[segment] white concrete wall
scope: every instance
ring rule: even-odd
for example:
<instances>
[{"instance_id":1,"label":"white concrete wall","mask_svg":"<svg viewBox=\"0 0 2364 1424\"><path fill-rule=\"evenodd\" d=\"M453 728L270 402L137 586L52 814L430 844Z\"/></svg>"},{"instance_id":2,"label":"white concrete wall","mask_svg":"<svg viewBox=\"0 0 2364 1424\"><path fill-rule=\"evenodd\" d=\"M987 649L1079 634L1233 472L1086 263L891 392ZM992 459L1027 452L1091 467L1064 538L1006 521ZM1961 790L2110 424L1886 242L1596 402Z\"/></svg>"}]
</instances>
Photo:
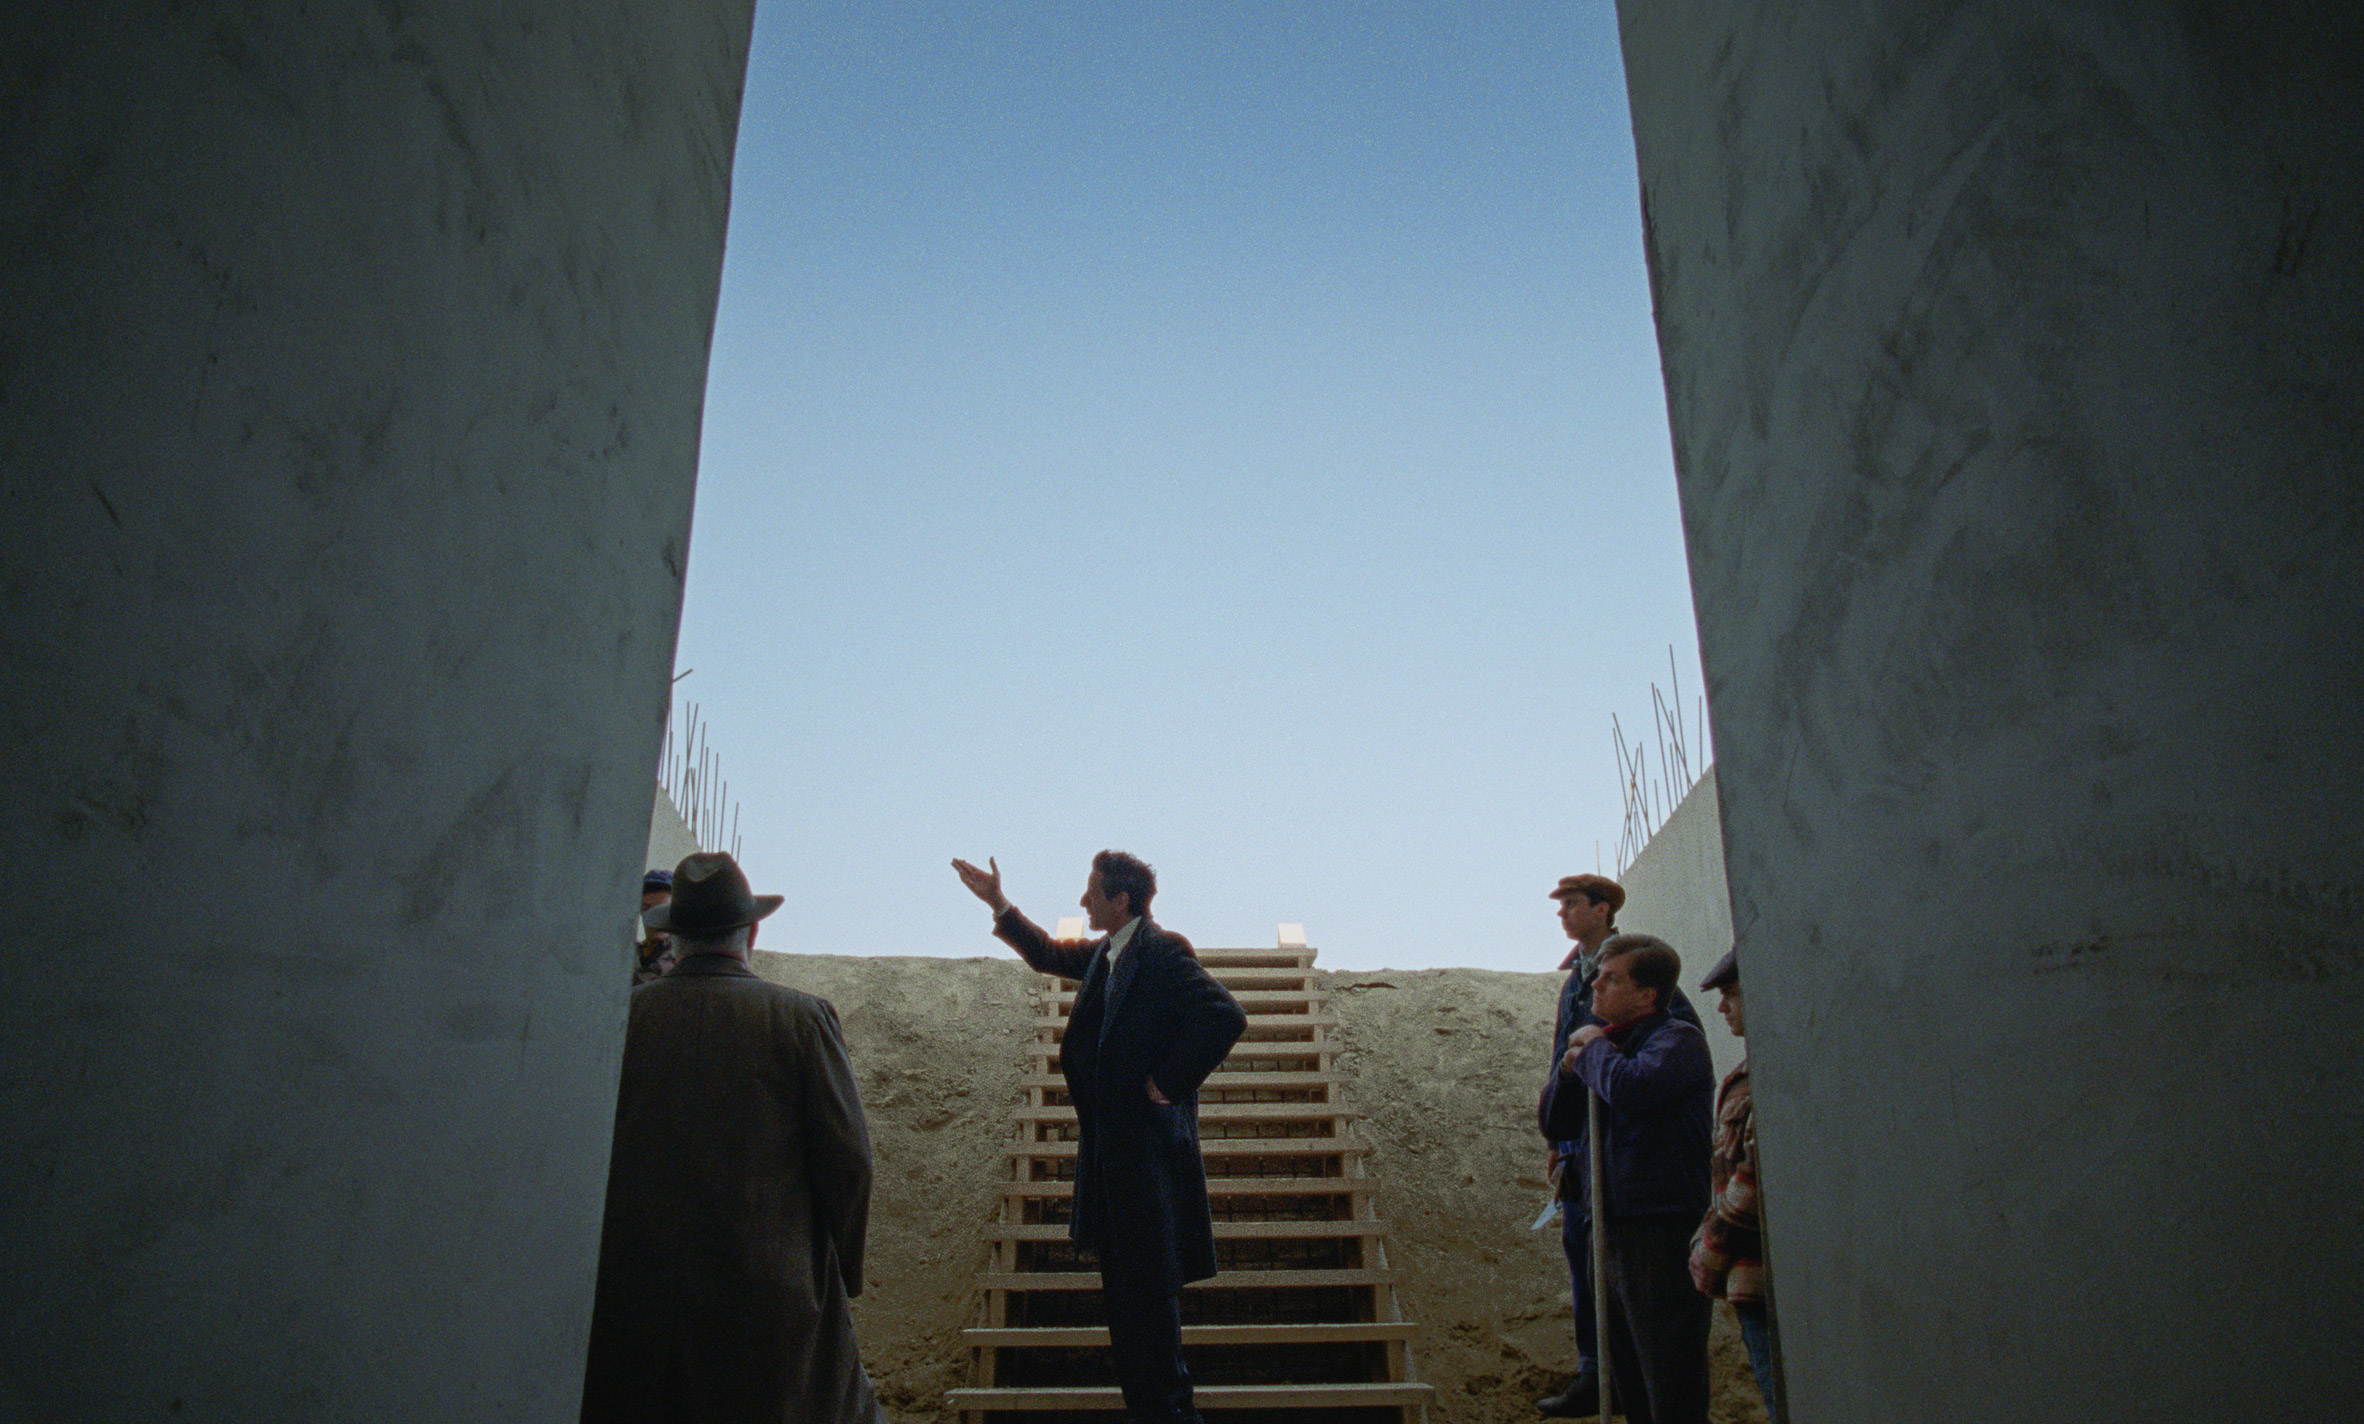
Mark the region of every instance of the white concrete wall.
<instances>
[{"instance_id":1,"label":"white concrete wall","mask_svg":"<svg viewBox=\"0 0 2364 1424\"><path fill-rule=\"evenodd\" d=\"M2349 3L2183 6L1649 0L1620 6L1654 292L1713 725L1734 918L1746 971L1773 1257L1796 1418L1824 1422L2364 1418L2355 1171L2364 1124L2364 427L2364 13Z\"/></svg>"},{"instance_id":2,"label":"white concrete wall","mask_svg":"<svg viewBox=\"0 0 2364 1424\"><path fill-rule=\"evenodd\" d=\"M1658 935L1676 949L1683 959L1682 987L1699 1011L1719 1078L1739 1063L1746 1051L1743 1040L1730 1032L1717 1008L1721 994L1696 988L1698 982L1733 943L1731 912L1725 877L1724 854L1714 768L1707 769L1618 879L1628 898L1618 917L1619 929Z\"/></svg>"},{"instance_id":3,"label":"white concrete wall","mask_svg":"<svg viewBox=\"0 0 2364 1424\"><path fill-rule=\"evenodd\" d=\"M655 795L651 811L644 870L661 868L670 871L684 858L702 849L678 810L660 788Z\"/></svg>"},{"instance_id":4,"label":"white concrete wall","mask_svg":"<svg viewBox=\"0 0 2364 1424\"><path fill-rule=\"evenodd\" d=\"M624 1003L617 921L633 897L670 668L749 13L746 0L266 4L22 6L0 30L0 542L2 864L11 867L13 970L0 1014L0 1420L559 1421L575 1417Z\"/></svg>"}]
</instances>

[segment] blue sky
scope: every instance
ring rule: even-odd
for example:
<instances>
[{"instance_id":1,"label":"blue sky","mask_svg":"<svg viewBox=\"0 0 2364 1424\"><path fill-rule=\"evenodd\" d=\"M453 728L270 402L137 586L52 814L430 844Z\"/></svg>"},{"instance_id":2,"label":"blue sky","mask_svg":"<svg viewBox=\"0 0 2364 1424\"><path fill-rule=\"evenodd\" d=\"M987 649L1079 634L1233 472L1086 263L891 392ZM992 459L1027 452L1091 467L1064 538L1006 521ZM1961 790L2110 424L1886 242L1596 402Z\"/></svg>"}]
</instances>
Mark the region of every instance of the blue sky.
<instances>
[{"instance_id":1,"label":"blue sky","mask_svg":"<svg viewBox=\"0 0 2364 1424\"><path fill-rule=\"evenodd\" d=\"M1045 925L1072 908L1095 849L1129 848L1159 868L1158 919L1204 946L1272 943L1276 922L1304 922L1325 966L1551 968L1563 946L1544 894L1557 876L1613 856L1622 808L1609 719L1643 732L1673 644L1687 705L1701 686L1641 245L1630 131L1610 5L759 4L738 153L678 658L732 784L750 877L790 903L765 929L765 947L815 953L1004 954L947 861L998 856L1011 896Z\"/></svg>"}]
</instances>

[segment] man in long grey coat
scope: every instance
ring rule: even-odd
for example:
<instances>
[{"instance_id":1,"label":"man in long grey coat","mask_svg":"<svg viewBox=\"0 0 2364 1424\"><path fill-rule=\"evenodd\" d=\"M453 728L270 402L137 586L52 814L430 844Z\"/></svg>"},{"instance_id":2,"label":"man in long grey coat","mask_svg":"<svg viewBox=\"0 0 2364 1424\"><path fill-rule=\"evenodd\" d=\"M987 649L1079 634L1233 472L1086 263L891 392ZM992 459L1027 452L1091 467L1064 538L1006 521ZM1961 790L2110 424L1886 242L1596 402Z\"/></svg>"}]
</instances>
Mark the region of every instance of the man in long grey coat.
<instances>
[{"instance_id":1,"label":"man in long grey coat","mask_svg":"<svg viewBox=\"0 0 2364 1424\"><path fill-rule=\"evenodd\" d=\"M1130 1421L1153 1424L1199 1424L1189 1374L1181 1354L1179 1296L1183 1284L1216 1275L1217 1263L1197 1123L1197 1091L1242 1034L1246 1018L1235 1000L1198 962L1188 940L1156 925L1147 914L1157 883L1149 865L1120 851L1096 855L1080 904L1103 937L1087 944L1057 944L1002 896L997 864L982 870L962 860L952 862L964 884L995 911L994 932L1036 969L1080 982L1060 1047L1061 1068L1079 1119L1071 1240L1099 1258L1112 1352Z\"/></svg>"},{"instance_id":2,"label":"man in long grey coat","mask_svg":"<svg viewBox=\"0 0 2364 1424\"><path fill-rule=\"evenodd\" d=\"M847 1300L859 1293L872 1171L867 1129L836 1014L827 1001L760 980L747 965L757 921L779 907L780 896L754 896L731 856L702 852L679 863L670 903L647 912L651 928L668 930L684 955L673 973L633 990L626 1037L582 1414L588 1424L885 1424L860 1362Z\"/></svg>"}]
</instances>

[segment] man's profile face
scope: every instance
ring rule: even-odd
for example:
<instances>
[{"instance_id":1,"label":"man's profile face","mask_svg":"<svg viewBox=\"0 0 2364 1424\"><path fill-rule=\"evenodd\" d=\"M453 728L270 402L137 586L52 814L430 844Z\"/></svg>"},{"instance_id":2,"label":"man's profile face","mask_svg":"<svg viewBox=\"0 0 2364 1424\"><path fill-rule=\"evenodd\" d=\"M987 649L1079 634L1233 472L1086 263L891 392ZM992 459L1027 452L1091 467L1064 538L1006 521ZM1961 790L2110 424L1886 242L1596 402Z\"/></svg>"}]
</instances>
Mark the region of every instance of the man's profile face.
<instances>
[{"instance_id":1,"label":"man's profile face","mask_svg":"<svg viewBox=\"0 0 2364 1424\"><path fill-rule=\"evenodd\" d=\"M1656 991L1637 985L1627 972L1631 956L1621 955L1601 965L1594 981L1592 1006L1594 1015L1607 1023L1625 1023L1645 1017L1655 1009Z\"/></svg>"},{"instance_id":2,"label":"man's profile face","mask_svg":"<svg viewBox=\"0 0 2364 1424\"><path fill-rule=\"evenodd\" d=\"M1132 918L1128 893L1111 898L1104 892L1101 873L1096 869L1089 873L1086 888L1078 903L1087 913L1089 928L1101 932L1112 932L1120 928Z\"/></svg>"},{"instance_id":3,"label":"man's profile face","mask_svg":"<svg viewBox=\"0 0 2364 1424\"><path fill-rule=\"evenodd\" d=\"M668 903L671 891L659 888L644 889L641 899L642 910L645 911L658 905Z\"/></svg>"},{"instance_id":4,"label":"man's profile face","mask_svg":"<svg viewBox=\"0 0 2364 1424\"><path fill-rule=\"evenodd\" d=\"M1745 1038L1743 1005L1741 993L1738 985L1721 988L1718 1009L1733 1035Z\"/></svg>"},{"instance_id":5,"label":"man's profile face","mask_svg":"<svg viewBox=\"0 0 2364 1424\"><path fill-rule=\"evenodd\" d=\"M1605 904L1598 903L1579 892L1566 895L1560 900L1559 918L1567 937L1574 942L1607 931L1609 910Z\"/></svg>"}]
</instances>

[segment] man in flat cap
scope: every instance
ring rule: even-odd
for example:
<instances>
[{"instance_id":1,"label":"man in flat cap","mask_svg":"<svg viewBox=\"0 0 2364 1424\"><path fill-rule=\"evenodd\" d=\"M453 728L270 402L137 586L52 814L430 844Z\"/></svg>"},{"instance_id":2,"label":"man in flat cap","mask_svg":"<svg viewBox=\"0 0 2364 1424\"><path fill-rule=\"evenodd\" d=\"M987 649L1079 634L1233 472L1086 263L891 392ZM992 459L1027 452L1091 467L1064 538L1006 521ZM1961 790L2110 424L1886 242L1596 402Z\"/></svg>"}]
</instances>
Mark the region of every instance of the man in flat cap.
<instances>
[{"instance_id":1,"label":"man in flat cap","mask_svg":"<svg viewBox=\"0 0 2364 1424\"><path fill-rule=\"evenodd\" d=\"M1581 1206L1585 1141L1580 1116L1573 1137L1547 1146L1546 1174L1555 1178L1561 1209L1562 1246L1570 1269L1574 1325L1578 1348L1578 1373L1563 1390L1537 1400L1539 1412L1548 1417L1584 1417L1598 1412L1598 1332L1593 1298L1589 1215ZM1616 915L1624 907L1626 892L1616 880L1586 872L1562 877L1549 895L1557 903L1559 923L1572 945L1558 966L1567 975L1561 987L1547 1072L1556 1077L1571 1036L1583 1027L1600 1024L1592 1002L1599 950L1616 932ZM1700 1026L1696 1009L1677 987L1667 1006L1675 1018Z\"/></svg>"},{"instance_id":2,"label":"man in flat cap","mask_svg":"<svg viewBox=\"0 0 2364 1424\"><path fill-rule=\"evenodd\" d=\"M644 912L651 929L668 931L682 958L673 972L633 990L626 1033L582 1412L584 1424L885 1424L859 1359L847 1299L860 1292L872 1172L869 1137L836 1013L826 1001L762 980L748 966L757 923L781 905L779 895L756 896L730 855L702 852L683 859L673 874L671 899Z\"/></svg>"},{"instance_id":3,"label":"man in flat cap","mask_svg":"<svg viewBox=\"0 0 2364 1424\"><path fill-rule=\"evenodd\" d=\"M1784 1415L1775 1382L1769 1279L1765 1264L1758 1190L1756 1136L1748 1065L1745 1056L1724 1079L1718 1091L1711 1162L1712 1200L1692 1241L1689 1264L1694 1284L1709 1297L1727 1301L1733 1308L1770 1421L1783 1424ZM1735 1037L1745 1038L1744 1009L1735 949L1727 951L1697 987L1721 991L1718 1009Z\"/></svg>"}]
</instances>

